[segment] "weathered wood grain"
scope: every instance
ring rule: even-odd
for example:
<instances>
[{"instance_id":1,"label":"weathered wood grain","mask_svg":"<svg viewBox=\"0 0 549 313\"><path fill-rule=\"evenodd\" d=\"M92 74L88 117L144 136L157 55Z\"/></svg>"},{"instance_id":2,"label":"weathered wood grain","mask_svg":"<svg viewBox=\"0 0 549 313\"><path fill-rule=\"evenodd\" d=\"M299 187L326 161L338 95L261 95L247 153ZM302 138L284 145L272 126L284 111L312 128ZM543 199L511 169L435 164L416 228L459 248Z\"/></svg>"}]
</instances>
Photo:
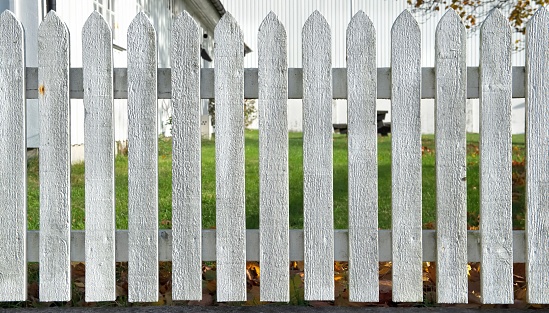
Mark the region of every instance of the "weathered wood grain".
<instances>
[{"instance_id":1,"label":"weathered wood grain","mask_svg":"<svg viewBox=\"0 0 549 313\"><path fill-rule=\"evenodd\" d=\"M284 27L271 11L263 21L259 29L258 40L259 139L260 235L260 244L261 284L260 296L262 301L270 301L287 302L291 299L288 280L289 274L289 194L288 149L287 92L288 81L287 62L287 36Z\"/></svg>"},{"instance_id":2,"label":"weathered wood grain","mask_svg":"<svg viewBox=\"0 0 549 313\"><path fill-rule=\"evenodd\" d=\"M94 11L84 25L82 33L84 106L86 112L84 121L85 158L86 162L85 175L86 239L86 290L85 297L87 302L104 301L114 301L116 297L115 240L115 229L114 158L114 121L113 98L112 35L109 26L98 12Z\"/></svg>"},{"instance_id":3,"label":"weathered wood grain","mask_svg":"<svg viewBox=\"0 0 549 313\"><path fill-rule=\"evenodd\" d=\"M156 34L153 26L145 14L141 12L134 18L128 29L128 190L128 228L129 232L128 291L128 301L133 302L156 302L158 298L159 279L158 274L158 169L157 158L158 154L157 131L157 61Z\"/></svg>"},{"instance_id":4,"label":"weathered wood grain","mask_svg":"<svg viewBox=\"0 0 549 313\"><path fill-rule=\"evenodd\" d=\"M547 70L549 66L549 19L548 12L544 7L540 7L527 26L526 35L526 135L526 215L526 228L527 248L526 275L528 283L527 294L528 303L549 303L549 289L547 283L549 279L549 251L548 247L549 213L548 207L549 201L549 107L547 102L549 98L549 74Z\"/></svg>"},{"instance_id":5,"label":"weathered wood grain","mask_svg":"<svg viewBox=\"0 0 549 313\"><path fill-rule=\"evenodd\" d=\"M305 287L305 300L334 300L334 292L333 263L334 257L333 216L333 168L332 125L332 102L331 43L331 33L329 25L321 13L315 10L306 21L302 30L303 48L303 177L304 243Z\"/></svg>"},{"instance_id":6,"label":"weathered wood grain","mask_svg":"<svg viewBox=\"0 0 549 313\"><path fill-rule=\"evenodd\" d=\"M467 248L467 214L466 119L466 35L465 28L460 18L454 10L450 9L442 18L438 24L436 31L435 54L436 89L435 108L435 146L436 156L437 258L437 303L468 303Z\"/></svg>"},{"instance_id":7,"label":"weathered wood grain","mask_svg":"<svg viewBox=\"0 0 549 313\"><path fill-rule=\"evenodd\" d=\"M378 224L378 181L376 95L377 74L376 63L376 40L375 29L371 21L364 12L360 11L353 16L347 28L347 69L348 91L348 160L349 242L349 300L359 302L375 302L379 301Z\"/></svg>"},{"instance_id":8,"label":"weathered wood grain","mask_svg":"<svg viewBox=\"0 0 549 313\"><path fill-rule=\"evenodd\" d=\"M0 81L0 134L0 186L0 251L2 251L0 258L0 301L24 301L27 297L27 263L27 249L26 245L27 225L26 215L27 209L26 193L27 189L26 178L26 121L24 33L22 25L15 17L12 12L6 10L0 16Z\"/></svg>"},{"instance_id":9,"label":"weathered wood grain","mask_svg":"<svg viewBox=\"0 0 549 313\"><path fill-rule=\"evenodd\" d=\"M481 88L480 103L480 227L482 247L481 293L482 303L513 303L512 224L512 211L511 124L511 29L506 18L498 10L494 10L486 19L481 27L480 50L480 82Z\"/></svg>"},{"instance_id":10,"label":"weathered wood grain","mask_svg":"<svg viewBox=\"0 0 549 313\"><path fill-rule=\"evenodd\" d=\"M216 158L216 223L217 277L217 300L221 302L230 301L246 301L246 278L245 249L246 245L245 234L245 180L244 157L244 70L243 65L244 51L243 34L237 23L230 13L226 13L220 20L215 29L216 43L214 51L216 62L215 78L216 120L216 138L215 142Z\"/></svg>"},{"instance_id":11,"label":"weathered wood grain","mask_svg":"<svg viewBox=\"0 0 549 313\"><path fill-rule=\"evenodd\" d=\"M70 233L71 227L70 198L70 103L68 90L69 68L69 34L67 28L54 11L50 11L39 26L38 33L38 66L39 98L40 130L41 137L39 158L40 166L39 170L40 188L40 235L39 296L41 301L68 301L71 296L70 271Z\"/></svg>"},{"instance_id":12,"label":"weathered wood grain","mask_svg":"<svg viewBox=\"0 0 549 313\"><path fill-rule=\"evenodd\" d=\"M201 255L202 243L201 239L202 225L201 202L201 148L200 125L201 107L199 91L200 87L200 55L201 31L198 25L188 13L185 11L174 20L171 36L172 96L173 113L172 118L172 227L173 234L172 297L175 300L202 300L202 260Z\"/></svg>"},{"instance_id":13,"label":"weathered wood grain","mask_svg":"<svg viewBox=\"0 0 549 313\"><path fill-rule=\"evenodd\" d=\"M393 285L393 302L421 302L423 298L422 265L422 167L420 113L421 67L421 36L418 24L409 11L405 10L397 19L393 25L391 32L392 98L391 104L392 128L392 215L393 269L392 273Z\"/></svg>"}]
</instances>

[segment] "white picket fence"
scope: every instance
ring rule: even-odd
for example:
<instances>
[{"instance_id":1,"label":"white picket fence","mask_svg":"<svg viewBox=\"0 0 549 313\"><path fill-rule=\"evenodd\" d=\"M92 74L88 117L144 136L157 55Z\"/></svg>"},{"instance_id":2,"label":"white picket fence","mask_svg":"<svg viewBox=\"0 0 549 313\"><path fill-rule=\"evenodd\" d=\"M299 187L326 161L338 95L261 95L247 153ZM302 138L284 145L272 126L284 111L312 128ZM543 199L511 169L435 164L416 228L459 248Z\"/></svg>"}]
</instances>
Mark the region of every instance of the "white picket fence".
<instances>
[{"instance_id":1,"label":"white picket fence","mask_svg":"<svg viewBox=\"0 0 549 313\"><path fill-rule=\"evenodd\" d=\"M468 301L467 262L481 262L481 291L483 303L513 303L513 262L526 262L529 303L549 303L549 72L549 15L543 7L533 17L527 29L526 67L511 69L511 28L497 9L486 20L482 28L480 68L466 68L465 53L466 31L455 11L448 11L436 29L436 68L421 69L420 34L417 23L407 10L400 15L392 27L391 69L376 69L375 30L364 12L354 15L347 30L347 69L331 69L330 28L320 13L314 11L303 27L303 69L287 69L285 29L271 12L259 27L258 69L243 69L243 35L232 15L225 14L216 28L215 69L200 70L200 30L186 12L174 20L171 53L172 69L157 69L156 32L143 12L136 16L128 31L128 69L112 69L112 38L110 28L96 11L88 18L83 30L83 69L69 69L69 37L67 28L54 12L47 14L39 29L39 68L24 67L24 35L21 25L8 10L0 15L0 227L0 301L26 300L26 263L39 261L40 301L69 301L71 294L70 261L86 261L86 301L115 301L115 261L128 261L129 302L158 301L158 260L173 260L173 300L196 300L202 297L201 261L217 261L217 301L246 301L245 260L261 261L261 301L289 301L289 260L305 260L305 300L332 300L334 296L334 260L349 261L350 301L378 301L378 261L393 261L393 301L423 301L422 261L436 261L438 303L464 303ZM349 230L333 230L332 98L348 98ZM245 207L243 98L255 96L259 99L260 145L260 230L245 230ZM527 196L526 230L512 232L510 99L526 96ZM422 231L420 100L429 97L436 98L437 231ZM289 230L287 98L303 98L304 230ZM173 230L158 230L157 98L171 98L173 105ZM216 96L216 230L201 230L201 178L200 99ZM70 230L70 98L83 98L85 110L85 159L86 233ZM392 98L392 230L378 230L378 214L376 98ZM38 98L41 118L40 173L40 232L26 230L26 171L25 98ZM127 98L129 119L128 180L129 198L128 231L115 230L113 98ZM465 98L480 97L480 179L481 214L480 231L467 231Z\"/></svg>"}]
</instances>

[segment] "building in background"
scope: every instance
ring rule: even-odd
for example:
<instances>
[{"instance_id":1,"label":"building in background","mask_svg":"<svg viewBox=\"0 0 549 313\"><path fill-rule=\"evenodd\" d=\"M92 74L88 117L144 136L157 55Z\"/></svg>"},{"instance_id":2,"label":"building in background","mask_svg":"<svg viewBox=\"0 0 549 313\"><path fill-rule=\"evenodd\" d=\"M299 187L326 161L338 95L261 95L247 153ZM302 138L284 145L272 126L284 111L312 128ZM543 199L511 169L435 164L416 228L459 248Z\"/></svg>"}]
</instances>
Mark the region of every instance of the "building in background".
<instances>
[{"instance_id":1,"label":"building in background","mask_svg":"<svg viewBox=\"0 0 549 313\"><path fill-rule=\"evenodd\" d=\"M152 22L156 30L157 36L158 58L158 67L163 68L170 67L170 48L172 20L184 10L188 11L203 30L202 55L203 67L212 67L214 30L215 26L225 12L224 5L218 0L59 0L0 0L0 11L11 10L22 24L25 30L26 60L27 67L38 67L38 48L37 32L40 23L49 10L54 10L67 25L70 35L70 65L73 69L82 67L82 28L89 15L95 10L101 13L113 31L113 55L114 67L127 67L126 47L127 43L127 28L137 13L141 11L145 12ZM73 162L83 161L84 127L84 116L83 99L71 99L71 128L72 158ZM38 104L38 99L27 100L27 144L29 148L38 148L40 142ZM114 102L115 110L115 140L123 147L127 141L127 100L117 98ZM170 128L167 122L171 114L170 100L158 100L158 132L169 134ZM207 115L207 100L203 100L203 112Z\"/></svg>"},{"instance_id":2,"label":"building in background","mask_svg":"<svg viewBox=\"0 0 549 313\"><path fill-rule=\"evenodd\" d=\"M390 67L390 52L391 28L393 23L401 12L409 7L406 0L274 0L267 1L249 0L223 0L225 9L233 15L243 30L245 42L249 45L252 50L257 51L257 33L262 20L271 10L276 14L285 27L288 37L288 67L302 67L301 59L302 55L302 28L306 20L313 11L317 10L325 17L331 28L332 36L332 67L346 67L346 29L351 18L357 11L362 10L369 16L377 31L377 67ZM434 67L435 30L438 22L445 12L437 12L428 19L417 17L422 34L422 67ZM434 100L425 98L422 102L421 124L423 133L428 134L434 133ZM302 113L301 100L288 100L288 124L291 131L301 131L302 123ZM512 133L524 133L524 99L512 99ZM467 48L467 65L476 67L479 63L479 32L468 35ZM478 99L469 99L467 103L467 132L478 132ZM333 100L333 123L346 123L347 119L346 100ZM250 53L245 59L245 67L257 68L257 53ZM519 51L513 55L513 66L524 66L524 51ZM390 100L382 100L377 101L378 110L386 110L390 112ZM514 39L518 39L521 34L514 34ZM257 127L257 122L251 126ZM386 116L390 119L390 113Z\"/></svg>"}]
</instances>

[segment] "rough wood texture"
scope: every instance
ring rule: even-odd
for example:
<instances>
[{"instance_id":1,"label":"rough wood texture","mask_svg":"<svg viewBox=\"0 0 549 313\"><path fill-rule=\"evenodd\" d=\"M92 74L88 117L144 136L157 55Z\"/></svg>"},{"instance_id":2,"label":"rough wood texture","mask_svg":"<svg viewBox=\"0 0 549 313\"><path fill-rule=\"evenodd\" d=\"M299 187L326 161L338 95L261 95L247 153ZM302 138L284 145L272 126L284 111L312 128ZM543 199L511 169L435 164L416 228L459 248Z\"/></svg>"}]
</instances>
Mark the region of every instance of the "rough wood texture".
<instances>
[{"instance_id":1,"label":"rough wood texture","mask_svg":"<svg viewBox=\"0 0 549 313\"><path fill-rule=\"evenodd\" d=\"M2 173L0 180L0 225L0 251L2 251L0 258L0 301L24 301L27 297L27 282L26 278L27 266L26 242L27 226L26 213L27 209L26 192L26 125L24 32L22 26L16 19L12 12L6 10L0 16L0 80L0 142L0 173Z\"/></svg>"},{"instance_id":2,"label":"rough wood texture","mask_svg":"<svg viewBox=\"0 0 549 313\"><path fill-rule=\"evenodd\" d=\"M480 83L481 87L480 104L480 227L482 246L481 294L483 303L513 303L512 225L511 132L511 29L507 20L498 10L494 10L486 19L481 28L480 71Z\"/></svg>"},{"instance_id":3,"label":"rough wood texture","mask_svg":"<svg viewBox=\"0 0 549 313\"><path fill-rule=\"evenodd\" d=\"M69 63L69 34L67 28L54 11L50 11L40 25L38 32L39 49L38 53L39 65L38 69L40 129L41 138L39 159L40 165L39 173L40 183L40 248L39 283L41 301L68 301L71 295L70 272L70 134L70 106L68 89Z\"/></svg>"},{"instance_id":4,"label":"rough wood texture","mask_svg":"<svg viewBox=\"0 0 549 313\"><path fill-rule=\"evenodd\" d=\"M172 30L171 62L172 68L172 104L173 108L172 123L172 161L172 220L173 242L173 285L172 296L174 300L202 300L202 279L201 236L202 226L201 203L201 148L200 125L201 107L199 91L200 87L200 56L201 30L190 15L185 11L175 19Z\"/></svg>"},{"instance_id":5,"label":"rough wood texture","mask_svg":"<svg viewBox=\"0 0 549 313\"><path fill-rule=\"evenodd\" d=\"M216 119L216 218L217 236L216 240L217 260L217 300L221 302L228 301L246 301L246 271L245 256L246 250L245 229L245 180L244 157L244 116L243 112L244 100L244 71L243 67L244 47L242 32L237 23L230 14L226 13L221 19L215 29L216 43L214 53L216 60L215 81Z\"/></svg>"},{"instance_id":6,"label":"rough wood texture","mask_svg":"<svg viewBox=\"0 0 549 313\"><path fill-rule=\"evenodd\" d=\"M527 79L526 102L526 146L527 150L526 171L526 205L527 209L526 226L527 249L526 274L528 283L527 296L529 303L549 303L549 289L547 285L549 281L549 251L547 247L549 223L549 212L547 208L549 201L549 107L547 103L549 96L549 74L547 70L549 66L549 19L548 12L544 7L540 7L527 26L526 37L526 75Z\"/></svg>"},{"instance_id":7,"label":"rough wood texture","mask_svg":"<svg viewBox=\"0 0 549 313\"><path fill-rule=\"evenodd\" d=\"M393 25L391 33L392 99L391 103L392 117L392 194L393 268L392 274L393 284L393 302L421 302L423 298L422 265L421 251L422 247L422 169L420 111L421 69L421 38L419 26L409 11L405 10L397 19Z\"/></svg>"},{"instance_id":8,"label":"rough wood texture","mask_svg":"<svg viewBox=\"0 0 549 313\"><path fill-rule=\"evenodd\" d=\"M378 188L376 90L377 77L376 60L376 38L374 26L368 17L364 12L360 11L354 15L347 29L347 69L348 91L348 149L349 245L349 300L359 302L375 302L379 301L378 244Z\"/></svg>"},{"instance_id":9,"label":"rough wood texture","mask_svg":"<svg viewBox=\"0 0 549 313\"><path fill-rule=\"evenodd\" d=\"M270 12L259 27L258 42L259 135L260 197L260 262L262 271L260 296L262 301L278 301L287 302L291 299L288 280L289 274L289 200L288 155L287 89L288 84L287 61L287 36L284 27L278 20L274 13Z\"/></svg>"},{"instance_id":10,"label":"rough wood texture","mask_svg":"<svg viewBox=\"0 0 549 313\"><path fill-rule=\"evenodd\" d=\"M157 62L156 33L151 23L145 14L141 11L134 19L128 29L128 184L128 228L129 232L128 301L133 302L155 302L158 298L158 177L157 157L158 153L157 136Z\"/></svg>"},{"instance_id":11,"label":"rough wood texture","mask_svg":"<svg viewBox=\"0 0 549 313\"><path fill-rule=\"evenodd\" d=\"M450 9L442 18L437 27L435 49L436 92L435 117L436 184L437 226L437 303L468 303L467 248L467 229L466 132L466 35L465 27L454 10Z\"/></svg>"},{"instance_id":12,"label":"rough wood texture","mask_svg":"<svg viewBox=\"0 0 549 313\"><path fill-rule=\"evenodd\" d=\"M112 36L109 26L98 12L94 11L84 25L82 34L83 46L83 76L85 117L84 124L85 156L86 163L85 174L86 239L86 290L85 297L87 302L104 301L114 301L116 297L115 240L115 229L114 158L114 131L112 45Z\"/></svg>"},{"instance_id":13,"label":"rough wood texture","mask_svg":"<svg viewBox=\"0 0 549 313\"><path fill-rule=\"evenodd\" d=\"M323 16L316 10L305 22L302 33L303 43L303 169L304 181L303 192L304 228L305 300L334 300L333 262L334 258L333 215L333 177L332 106L331 37L330 27Z\"/></svg>"}]
</instances>

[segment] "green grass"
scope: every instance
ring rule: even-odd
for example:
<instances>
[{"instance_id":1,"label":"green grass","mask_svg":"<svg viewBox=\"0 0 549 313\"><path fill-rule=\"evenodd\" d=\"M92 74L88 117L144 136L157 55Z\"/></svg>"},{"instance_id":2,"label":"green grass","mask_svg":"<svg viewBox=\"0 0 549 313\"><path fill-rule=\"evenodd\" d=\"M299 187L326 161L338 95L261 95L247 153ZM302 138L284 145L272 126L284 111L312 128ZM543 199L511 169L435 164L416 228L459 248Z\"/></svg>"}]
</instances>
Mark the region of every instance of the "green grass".
<instances>
[{"instance_id":1,"label":"green grass","mask_svg":"<svg viewBox=\"0 0 549 313\"><path fill-rule=\"evenodd\" d=\"M290 228L303 228L303 194L302 190L303 176L302 133L289 133L289 200ZM246 208L246 227L250 229L259 228L259 192L258 151L259 147L257 131L247 130L245 134ZM334 162L334 228L347 228L348 222L347 213L348 191L347 174L347 139L345 135L334 134L333 148ZM391 222L391 137L378 137L378 154L379 228L390 228ZM215 141L203 140L202 145L202 206L203 228L215 228ZM423 178L423 223L426 228L433 227L436 218L435 163L434 135L425 135L422 143L424 147L422 172ZM160 137L159 143L159 219L161 228L171 228L171 139ZM468 222L470 226L477 226L479 213L479 177L478 134L467 134L467 190ZM514 162L513 213L516 218L515 228L524 228L524 186L520 179L523 175L524 145L524 135L515 135L513 139L513 156ZM128 224L127 191L127 157L120 155L115 160L116 225L118 229L127 229ZM72 229L85 229L84 164L72 165L71 184ZM28 229L39 229L39 199L38 158L31 158L28 162Z\"/></svg>"}]
</instances>

